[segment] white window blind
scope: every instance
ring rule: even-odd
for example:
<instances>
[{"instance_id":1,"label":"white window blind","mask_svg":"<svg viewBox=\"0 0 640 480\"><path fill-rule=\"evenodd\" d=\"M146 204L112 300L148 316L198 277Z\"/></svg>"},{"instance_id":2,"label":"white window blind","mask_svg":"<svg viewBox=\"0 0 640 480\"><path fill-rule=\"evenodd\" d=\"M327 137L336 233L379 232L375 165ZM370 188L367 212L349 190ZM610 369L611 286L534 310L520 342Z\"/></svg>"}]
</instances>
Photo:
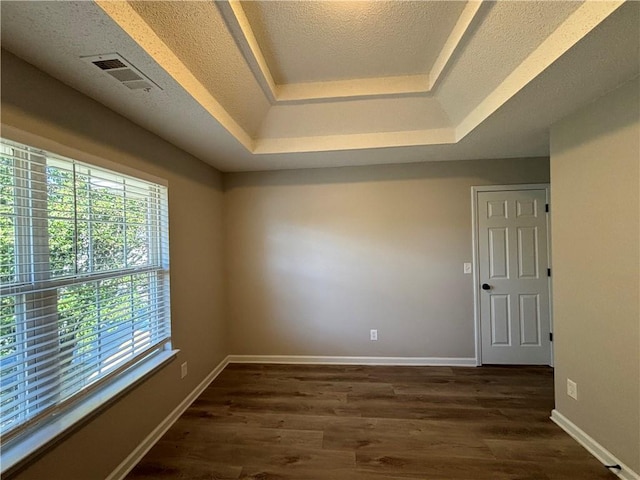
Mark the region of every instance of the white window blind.
<instances>
[{"instance_id":1,"label":"white window blind","mask_svg":"<svg viewBox=\"0 0 640 480\"><path fill-rule=\"evenodd\" d=\"M167 190L164 186L58 156L5 140L0 141L0 432L5 442L36 422L69 405L76 399L168 345L170 341L170 324Z\"/></svg>"}]
</instances>

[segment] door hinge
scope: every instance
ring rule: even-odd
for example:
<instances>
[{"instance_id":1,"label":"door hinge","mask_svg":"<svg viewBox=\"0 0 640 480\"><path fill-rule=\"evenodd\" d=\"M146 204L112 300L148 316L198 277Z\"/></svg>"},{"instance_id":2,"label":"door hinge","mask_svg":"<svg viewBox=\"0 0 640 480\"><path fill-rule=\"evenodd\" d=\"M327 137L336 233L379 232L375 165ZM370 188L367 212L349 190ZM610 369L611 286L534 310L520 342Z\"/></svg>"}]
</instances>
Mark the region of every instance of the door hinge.
<instances>
[{"instance_id":1,"label":"door hinge","mask_svg":"<svg viewBox=\"0 0 640 480\"><path fill-rule=\"evenodd\" d=\"M547 214L550 210L549 209L549 204L546 204L545 207L545 211Z\"/></svg>"},{"instance_id":2,"label":"door hinge","mask_svg":"<svg viewBox=\"0 0 640 480\"><path fill-rule=\"evenodd\" d=\"M548 268L547 271L547 276L550 277L551 277L551 268Z\"/></svg>"},{"instance_id":3,"label":"door hinge","mask_svg":"<svg viewBox=\"0 0 640 480\"><path fill-rule=\"evenodd\" d=\"M553 332L550 332L549 334L549 338L550 342L553 342Z\"/></svg>"}]
</instances>

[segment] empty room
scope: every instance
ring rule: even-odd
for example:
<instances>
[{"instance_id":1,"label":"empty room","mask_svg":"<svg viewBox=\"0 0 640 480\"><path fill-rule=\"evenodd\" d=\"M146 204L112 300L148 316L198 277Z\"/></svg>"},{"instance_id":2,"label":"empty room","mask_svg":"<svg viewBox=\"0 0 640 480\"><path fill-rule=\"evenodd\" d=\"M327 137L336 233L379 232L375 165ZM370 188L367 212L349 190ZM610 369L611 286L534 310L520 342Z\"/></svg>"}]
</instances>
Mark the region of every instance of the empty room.
<instances>
[{"instance_id":1,"label":"empty room","mask_svg":"<svg viewBox=\"0 0 640 480\"><path fill-rule=\"evenodd\" d=\"M0 476L9 480L325 480L541 480L640 479L640 1L306 1L122 1L9 1L1 0L0 225Z\"/></svg>"}]
</instances>

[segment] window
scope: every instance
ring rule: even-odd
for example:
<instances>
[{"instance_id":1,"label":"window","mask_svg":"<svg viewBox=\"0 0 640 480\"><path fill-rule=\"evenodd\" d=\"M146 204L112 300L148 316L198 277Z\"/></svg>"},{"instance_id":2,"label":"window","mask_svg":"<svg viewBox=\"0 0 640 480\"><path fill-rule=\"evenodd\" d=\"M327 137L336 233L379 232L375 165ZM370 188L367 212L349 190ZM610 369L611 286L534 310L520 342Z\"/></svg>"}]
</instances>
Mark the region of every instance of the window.
<instances>
[{"instance_id":1,"label":"window","mask_svg":"<svg viewBox=\"0 0 640 480\"><path fill-rule=\"evenodd\" d=\"M164 186L58 156L6 140L0 140L0 430L4 443L37 422L66 407L95 388L115 379L125 370L170 346L169 264L168 251L167 190Z\"/></svg>"}]
</instances>

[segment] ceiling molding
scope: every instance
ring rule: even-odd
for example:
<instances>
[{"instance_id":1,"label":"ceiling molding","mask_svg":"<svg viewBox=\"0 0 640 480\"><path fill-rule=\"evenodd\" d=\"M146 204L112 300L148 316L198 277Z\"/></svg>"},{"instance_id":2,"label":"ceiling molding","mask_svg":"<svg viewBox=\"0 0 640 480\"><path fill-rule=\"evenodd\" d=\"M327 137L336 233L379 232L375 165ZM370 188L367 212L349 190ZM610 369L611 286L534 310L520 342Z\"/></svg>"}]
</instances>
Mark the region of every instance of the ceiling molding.
<instances>
[{"instance_id":1,"label":"ceiling molding","mask_svg":"<svg viewBox=\"0 0 640 480\"><path fill-rule=\"evenodd\" d=\"M358 99L376 97L386 97L398 95L425 95L430 93L430 84L429 75L413 75L390 77L381 77L321 82L297 83L278 85L276 103L298 101L315 101L322 100L331 101L345 99Z\"/></svg>"},{"instance_id":2,"label":"ceiling molding","mask_svg":"<svg viewBox=\"0 0 640 480\"><path fill-rule=\"evenodd\" d=\"M390 96L374 96L377 79L363 79L357 87L364 96L309 100L268 101L269 85L259 86L233 33L214 2L185 2L181 4L97 0L93 2L6 2L2 6L2 36L3 100L24 99L29 107L41 104L47 109L59 106L58 95L82 105L73 118L81 122L84 110L98 108L82 94L222 171L243 171L463 160L549 155L549 125L635 77L640 73L640 2L551 2L543 0L476 3L477 10L461 2L446 22L434 22L417 2L394 17L384 10L395 1L369 12L369 17L350 11L348 23L338 8L326 17L301 17L293 36L278 37L278 49L268 53L277 61L285 59L283 77L298 81L366 76L349 72L396 75L410 70L385 67L407 47L413 67L425 69L425 76L385 78L387 89L395 88ZM326 62L307 63L295 40L315 26L314 43L332 28L340 28L344 35L331 51L353 38L352 50L370 53L370 57L344 56L340 68L330 70ZM165 90L148 93L128 89L81 58L100 52L119 52ZM403 18L423 28L442 26L437 42L426 44L423 35L413 42L384 43L404 25ZM285 16L265 17L265 29L254 23L259 42L270 32L282 33L302 13L293 8ZM436 87L430 94L401 94L426 85L427 66L421 61L431 44L430 62L443 64ZM32 123L28 110L13 108L9 102L6 117L10 124L20 128ZM300 98L295 85L286 90L273 82L274 93L281 97ZM349 85L327 82L324 95L340 95ZM253 5L242 4L248 19L254 20ZM353 68L361 57L370 70ZM380 40L372 50L368 38ZM453 54L439 54L442 49L456 50ZM65 84L81 93L77 94L64 89ZM256 128L245 130L243 120ZM359 28L366 25L366 36Z\"/></svg>"},{"instance_id":3,"label":"ceiling molding","mask_svg":"<svg viewBox=\"0 0 640 480\"><path fill-rule=\"evenodd\" d=\"M464 36L468 32L473 21L483 4L483 0L470 0L465 7L452 30L439 55L433 65L428 75L429 81L428 91L433 90L441 77L442 73L452 57L454 53L459 46Z\"/></svg>"},{"instance_id":4,"label":"ceiling molding","mask_svg":"<svg viewBox=\"0 0 640 480\"><path fill-rule=\"evenodd\" d=\"M243 54L256 80L262 88L272 104L277 102L277 86L269 69L266 61L239 0L221 0L215 2L232 35L236 41L236 43Z\"/></svg>"},{"instance_id":5,"label":"ceiling molding","mask_svg":"<svg viewBox=\"0 0 640 480\"><path fill-rule=\"evenodd\" d=\"M302 103L314 101L331 101L347 99L359 99L405 95L427 94L429 90L424 87L429 84L429 77L425 75L405 75L403 76L370 78L351 80L318 82L296 83L277 85L277 104Z\"/></svg>"},{"instance_id":6,"label":"ceiling molding","mask_svg":"<svg viewBox=\"0 0 640 480\"><path fill-rule=\"evenodd\" d=\"M97 5L108 15L206 110L250 152L258 154L309 152L455 143L460 141L624 3L624 0L605 2L585 2L454 128L368 133L359 134L277 138L253 138L242 128L128 3L105 0L96 0ZM225 0L216 3L249 63L252 71L270 99L276 103L294 103L388 96L427 94L444 70L481 8L483 1L471 1L466 5L431 70L431 75L419 75L280 85L275 83L239 0Z\"/></svg>"},{"instance_id":7,"label":"ceiling molding","mask_svg":"<svg viewBox=\"0 0 640 480\"><path fill-rule=\"evenodd\" d=\"M95 3L163 69L200 105L249 151L253 151L254 145L254 139L245 131L197 78L193 74L128 3L123 1L95 0Z\"/></svg>"},{"instance_id":8,"label":"ceiling molding","mask_svg":"<svg viewBox=\"0 0 640 480\"><path fill-rule=\"evenodd\" d=\"M450 61L481 7L484 0L470 0L461 13L429 73L421 75L408 75L319 82L276 84L246 15L239 0L220 0L215 3L226 22L255 77L273 104L286 103L295 103L311 101L326 101L407 95L428 95L436 84L445 68Z\"/></svg>"},{"instance_id":9,"label":"ceiling molding","mask_svg":"<svg viewBox=\"0 0 640 480\"><path fill-rule=\"evenodd\" d=\"M253 154L291 153L304 152L321 152L345 150L371 149L395 147L451 144L456 142L454 129L449 128L439 129L355 134L284 138L266 138L257 140Z\"/></svg>"},{"instance_id":10,"label":"ceiling molding","mask_svg":"<svg viewBox=\"0 0 640 480\"><path fill-rule=\"evenodd\" d=\"M571 15L548 37L476 107L456 126L456 142L461 140L533 80L622 5L626 0L603 2L585 2Z\"/></svg>"},{"instance_id":11,"label":"ceiling molding","mask_svg":"<svg viewBox=\"0 0 640 480\"><path fill-rule=\"evenodd\" d=\"M232 117L127 2L116 2L108 0L96 0L97 5L108 15L209 113L251 153L260 154L331 151L456 143L460 141L624 3L624 0L605 2L585 2L454 128L366 133L358 134L270 138L252 138ZM281 85L275 83L239 0L224 0L216 3L244 54L265 93L277 103L301 103L362 98L397 97L404 95L428 94L429 75L419 75ZM433 74L439 78L481 9L482 0L469 2L461 14L432 69Z\"/></svg>"}]
</instances>

